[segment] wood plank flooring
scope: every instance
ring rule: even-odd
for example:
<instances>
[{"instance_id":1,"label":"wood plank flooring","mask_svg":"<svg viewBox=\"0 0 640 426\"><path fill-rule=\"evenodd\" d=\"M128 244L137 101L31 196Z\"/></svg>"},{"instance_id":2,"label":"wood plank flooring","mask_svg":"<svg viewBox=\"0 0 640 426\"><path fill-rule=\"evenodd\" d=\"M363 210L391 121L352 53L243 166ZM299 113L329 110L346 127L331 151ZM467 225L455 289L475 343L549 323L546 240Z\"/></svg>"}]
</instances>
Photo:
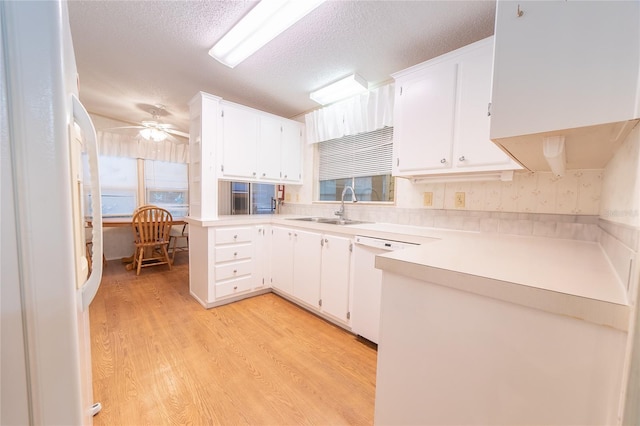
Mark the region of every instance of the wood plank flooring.
<instances>
[{"instance_id":1,"label":"wood plank flooring","mask_svg":"<svg viewBox=\"0 0 640 426\"><path fill-rule=\"evenodd\" d=\"M267 294L206 311L188 293L188 253L178 253L172 272L165 266L143 269L139 277L115 260L108 263L99 292L90 308L91 323L94 400L103 403L103 411L94 417L94 425L234 425L239 424L262 425L353 425L373 423L376 362L376 351L340 328L328 323L274 294Z\"/></svg>"}]
</instances>

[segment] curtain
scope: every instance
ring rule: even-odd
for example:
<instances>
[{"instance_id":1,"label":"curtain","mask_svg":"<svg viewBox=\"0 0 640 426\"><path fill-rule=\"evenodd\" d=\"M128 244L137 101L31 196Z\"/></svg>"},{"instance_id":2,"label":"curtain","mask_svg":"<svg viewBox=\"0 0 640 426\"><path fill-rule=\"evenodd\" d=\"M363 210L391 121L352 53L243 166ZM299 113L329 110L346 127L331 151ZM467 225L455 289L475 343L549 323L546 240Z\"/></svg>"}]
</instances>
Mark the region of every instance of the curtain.
<instances>
[{"instance_id":1,"label":"curtain","mask_svg":"<svg viewBox=\"0 0 640 426\"><path fill-rule=\"evenodd\" d=\"M138 158L178 163L188 163L188 143L175 142L168 139L160 142L149 141L137 135L136 136L126 135L105 131L97 131L98 147L99 155L121 157Z\"/></svg>"},{"instance_id":2,"label":"curtain","mask_svg":"<svg viewBox=\"0 0 640 426\"><path fill-rule=\"evenodd\" d=\"M393 127L394 84L390 84L369 91L365 93L317 110L305 115L307 142L311 144L356 134L374 131L386 127Z\"/></svg>"}]
</instances>

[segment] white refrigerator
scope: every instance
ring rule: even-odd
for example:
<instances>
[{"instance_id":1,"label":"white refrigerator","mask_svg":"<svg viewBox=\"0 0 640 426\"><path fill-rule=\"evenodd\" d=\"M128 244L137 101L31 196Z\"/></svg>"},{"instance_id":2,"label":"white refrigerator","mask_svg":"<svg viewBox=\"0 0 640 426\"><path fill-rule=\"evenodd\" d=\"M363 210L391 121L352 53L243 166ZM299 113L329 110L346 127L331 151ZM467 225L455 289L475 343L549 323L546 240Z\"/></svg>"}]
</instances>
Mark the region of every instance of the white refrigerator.
<instances>
[{"instance_id":1,"label":"white refrigerator","mask_svg":"<svg viewBox=\"0 0 640 426\"><path fill-rule=\"evenodd\" d=\"M102 275L102 236L95 131L87 113L78 100L78 81L66 3L57 1L1 1L0 6L0 55L2 62L0 73L0 238L0 340L0 425L70 425L91 424L94 407L91 383L91 363L88 307L97 291ZM86 258L82 198L81 149L88 153L90 166L93 220L93 270L89 278Z\"/></svg>"}]
</instances>

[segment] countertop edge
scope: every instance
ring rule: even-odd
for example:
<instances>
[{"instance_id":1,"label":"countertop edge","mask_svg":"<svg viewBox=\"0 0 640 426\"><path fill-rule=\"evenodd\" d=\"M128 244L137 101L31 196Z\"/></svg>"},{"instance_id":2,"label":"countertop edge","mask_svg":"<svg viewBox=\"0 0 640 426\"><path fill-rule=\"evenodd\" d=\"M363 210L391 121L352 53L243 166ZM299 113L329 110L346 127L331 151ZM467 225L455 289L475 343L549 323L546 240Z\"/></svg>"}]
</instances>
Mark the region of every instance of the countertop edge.
<instances>
[{"instance_id":1,"label":"countertop edge","mask_svg":"<svg viewBox=\"0 0 640 426\"><path fill-rule=\"evenodd\" d=\"M577 319L627 332L629 330L630 306L534 287L465 273L381 256L377 256L375 264L377 268L389 273L404 276L428 283L447 287L551 313Z\"/></svg>"}]
</instances>

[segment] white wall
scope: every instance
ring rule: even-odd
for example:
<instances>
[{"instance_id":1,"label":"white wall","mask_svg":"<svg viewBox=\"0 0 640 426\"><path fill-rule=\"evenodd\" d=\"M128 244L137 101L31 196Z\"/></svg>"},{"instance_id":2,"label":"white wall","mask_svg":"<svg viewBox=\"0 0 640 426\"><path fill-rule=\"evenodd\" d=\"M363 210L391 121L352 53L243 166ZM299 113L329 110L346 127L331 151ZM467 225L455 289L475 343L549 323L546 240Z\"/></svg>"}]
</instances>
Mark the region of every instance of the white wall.
<instances>
[{"instance_id":1,"label":"white wall","mask_svg":"<svg viewBox=\"0 0 640 426\"><path fill-rule=\"evenodd\" d=\"M637 125L607 165L604 171L600 211L601 218L609 221L636 227L640 227L640 125Z\"/></svg>"},{"instance_id":2,"label":"white wall","mask_svg":"<svg viewBox=\"0 0 640 426\"><path fill-rule=\"evenodd\" d=\"M586 215L597 215L600 211L600 203L603 174L603 170L570 170L561 179L548 172L516 172L512 182L471 182L415 184L406 179L396 178L396 198L395 205L388 208L442 209L505 212ZM314 145L306 145L304 151L303 178L304 184L300 186L287 185L285 202L293 204L311 204L314 200L316 150ZM455 192L465 192L465 208L454 208ZM423 206L424 192L433 192L433 205Z\"/></svg>"}]
</instances>

